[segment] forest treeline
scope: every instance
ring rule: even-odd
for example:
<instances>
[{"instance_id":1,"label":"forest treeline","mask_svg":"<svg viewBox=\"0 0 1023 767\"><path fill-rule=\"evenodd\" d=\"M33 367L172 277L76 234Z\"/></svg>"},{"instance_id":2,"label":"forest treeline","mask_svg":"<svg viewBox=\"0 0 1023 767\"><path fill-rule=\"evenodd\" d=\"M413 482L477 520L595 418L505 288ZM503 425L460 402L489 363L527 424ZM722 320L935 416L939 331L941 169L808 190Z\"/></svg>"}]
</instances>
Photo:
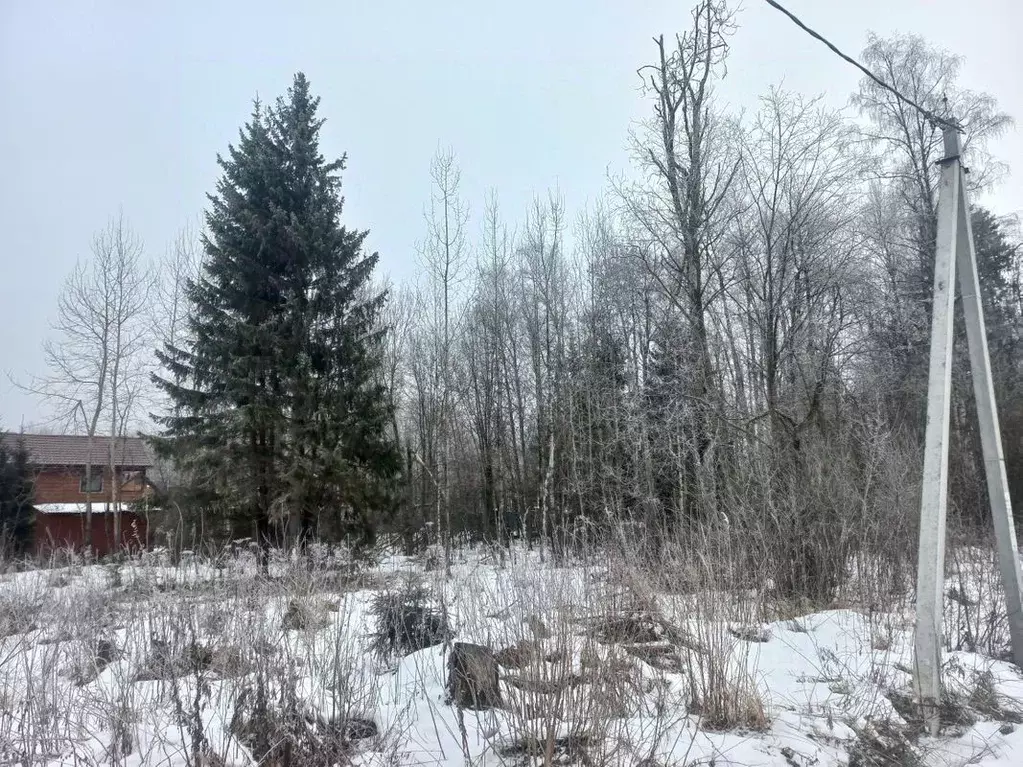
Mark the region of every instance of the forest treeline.
<instances>
[{"instance_id":1,"label":"forest treeline","mask_svg":"<svg viewBox=\"0 0 1023 767\"><path fill-rule=\"evenodd\" d=\"M704 3L693 14L693 27L673 40L659 39L642 74L651 115L632 139L638 182L614 182L601 204L572 217L556 195L540 196L517 227L505 222L494 198L474 205L460 197L456 160L444 153L432 165L434 188L419 288L398 290L387 308L386 380L397 408L393 430L405 460L401 526L409 532L433 529L498 540L521 534L555 540L594 533L623 518L655 528L692 523L730 524L793 565L792 579L818 582L823 559L842 563L865 535L890 537L893 555L907 556L917 510L924 424L941 129L865 77L847 112L832 111L820 100L776 89L763 96L755 113L737 119L714 93L724 71L733 19L720 4ZM1013 499L1023 498L1020 249L1014 224L975 206L972 220ZM986 141L1011 125L992 98L956 86L960 60L912 36L870 40L861 61L914 100L963 122L973 198L997 181L1004 169L984 152ZM967 524L983 524L989 512L961 316L956 327L950 497L953 513Z\"/></svg>"}]
</instances>

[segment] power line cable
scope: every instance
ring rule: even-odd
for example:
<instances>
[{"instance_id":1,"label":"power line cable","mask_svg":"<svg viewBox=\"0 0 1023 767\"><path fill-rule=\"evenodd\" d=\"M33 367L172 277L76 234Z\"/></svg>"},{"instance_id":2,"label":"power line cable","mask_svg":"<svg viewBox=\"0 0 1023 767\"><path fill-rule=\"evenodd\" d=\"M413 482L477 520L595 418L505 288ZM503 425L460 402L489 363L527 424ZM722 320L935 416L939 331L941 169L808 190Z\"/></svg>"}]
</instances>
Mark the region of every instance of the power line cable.
<instances>
[{"instance_id":1,"label":"power line cable","mask_svg":"<svg viewBox=\"0 0 1023 767\"><path fill-rule=\"evenodd\" d=\"M774 0L765 0L768 4L784 14L798 26L810 35L823 43L837 55L860 70L869 78L880 86L893 94L899 99L917 110L933 123L946 128L951 128L961 132L961 126L951 120L940 117L908 97L900 93L897 89L885 82L853 58L845 54L827 39L806 25L794 14Z\"/></svg>"}]
</instances>

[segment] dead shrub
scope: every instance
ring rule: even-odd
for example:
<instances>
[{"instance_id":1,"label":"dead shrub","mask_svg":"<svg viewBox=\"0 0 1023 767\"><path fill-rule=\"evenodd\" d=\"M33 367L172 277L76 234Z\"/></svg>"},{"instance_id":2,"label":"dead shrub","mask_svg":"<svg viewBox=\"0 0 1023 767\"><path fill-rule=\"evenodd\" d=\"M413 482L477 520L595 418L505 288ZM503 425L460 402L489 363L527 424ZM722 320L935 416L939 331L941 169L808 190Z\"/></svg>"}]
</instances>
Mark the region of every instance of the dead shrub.
<instances>
[{"instance_id":1,"label":"dead shrub","mask_svg":"<svg viewBox=\"0 0 1023 767\"><path fill-rule=\"evenodd\" d=\"M987 669L977 675L974 687L968 699L968 703L971 708L989 719L1017 724L1023 723L1023 714L1020 710L1017 702L999 695L995 687L993 674Z\"/></svg>"},{"instance_id":2,"label":"dead shrub","mask_svg":"<svg viewBox=\"0 0 1023 767\"><path fill-rule=\"evenodd\" d=\"M328 621L326 607L306 599L293 599L289 601L282 619L282 627L286 630L318 630L327 625Z\"/></svg>"},{"instance_id":3,"label":"dead shrub","mask_svg":"<svg viewBox=\"0 0 1023 767\"><path fill-rule=\"evenodd\" d=\"M690 655L691 661L687 669L690 683L689 712L698 715L701 727L710 731L720 731L738 729L761 731L768 729L769 721L762 698L751 675L742 670L730 668L727 655L716 654Z\"/></svg>"},{"instance_id":4,"label":"dead shrub","mask_svg":"<svg viewBox=\"0 0 1023 767\"><path fill-rule=\"evenodd\" d=\"M543 765L593 764L593 760L590 753L597 739L587 731L543 739L532 736L519 736L499 745L496 750L498 756L519 764L530 764L534 760L542 760Z\"/></svg>"},{"instance_id":5,"label":"dead shrub","mask_svg":"<svg viewBox=\"0 0 1023 767\"><path fill-rule=\"evenodd\" d=\"M23 591L19 590L5 593L0 596L0 639L21 634L29 633L37 628L36 618L42 609L43 603L41 596L32 590Z\"/></svg>"},{"instance_id":6,"label":"dead shrub","mask_svg":"<svg viewBox=\"0 0 1023 767\"><path fill-rule=\"evenodd\" d=\"M229 730L251 753L257 764L268 765L299 765L303 767L329 767L347 763L357 741L378 736L379 730L372 720L356 717L328 719L305 710L297 695L297 677L292 668L276 680L269 680L260 676L254 683L244 688L236 701Z\"/></svg>"},{"instance_id":7,"label":"dead shrub","mask_svg":"<svg viewBox=\"0 0 1023 767\"><path fill-rule=\"evenodd\" d=\"M849 754L849 767L919 767L922 763L922 755L915 743L915 734L891 722L883 721L869 721L863 726L855 729L857 739L851 748Z\"/></svg>"},{"instance_id":8,"label":"dead shrub","mask_svg":"<svg viewBox=\"0 0 1023 767\"><path fill-rule=\"evenodd\" d=\"M610 615L597 619L589 630L592 636L598 641L605 644L632 644L655 643L664 639L665 632L662 623L648 612L636 612L617 615Z\"/></svg>"},{"instance_id":9,"label":"dead shrub","mask_svg":"<svg viewBox=\"0 0 1023 767\"><path fill-rule=\"evenodd\" d=\"M952 584L946 592L944 603L946 647L951 650L962 650L982 653L993 658L1011 658L1008 612L1004 597L994 541L989 537L970 535L961 531L953 531L949 554Z\"/></svg>"},{"instance_id":10,"label":"dead shrub","mask_svg":"<svg viewBox=\"0 0 1023 767\"><path fill-rule=\"evenodd\" d=\"M71 674L72 679L76 685L83 686L93 681L112 663L123 657L123 652L110 638L102 637L88 643L83 655Z\"/></svg>"},{"instance_id":11,"label":"dead shrub","mask_svg":"<svg viewBox=\"0 0 1023 767\"><path fill-rule=\"evenodd\" d=\"M649 644L633 643L627 651L653 666L681 673L685 677L688 712L699 717L699 725L706 730L765 730L769 723L765 704L750 668L751 647L770 638L758 621L764 612L762 591L744 585L762 580L757 570L750 568L751 552L743 538L727 525L663 532L657 562L651 562L646 552L626 550L623 556L633 571L627 580L646 605L658 604L655 584L666 582L687 584L687 588L661 595L661 611L647 611L639 622L634 620L626 633L647 640ZM672 619L686 622L683 627L674 624Z\"/></svg>"},{"instance_id":12,"label":"dead shrub","mask_svg":"<svg viewBox=\"0 0 1023 767\"><path fill-rule=\"evenodd\" d=\"M533 663L542 653L542 649L535 640L523 639L495 652L495 659L501 667L509 669L520 669Z\"/></svg>"},{"instance_id":13,"label":"dead shrub","mask_svg":"<svg viewBox=\"0 0 1023 767\"><path fill-rule=\"evenodd\" d=\"M179 644L152 636L148 658L136 672L135 681L153 681L173 679L190 674L199 674L212 668L214 661L214 651L209 647L194 640Z\"/></svg>"}]
</instances>

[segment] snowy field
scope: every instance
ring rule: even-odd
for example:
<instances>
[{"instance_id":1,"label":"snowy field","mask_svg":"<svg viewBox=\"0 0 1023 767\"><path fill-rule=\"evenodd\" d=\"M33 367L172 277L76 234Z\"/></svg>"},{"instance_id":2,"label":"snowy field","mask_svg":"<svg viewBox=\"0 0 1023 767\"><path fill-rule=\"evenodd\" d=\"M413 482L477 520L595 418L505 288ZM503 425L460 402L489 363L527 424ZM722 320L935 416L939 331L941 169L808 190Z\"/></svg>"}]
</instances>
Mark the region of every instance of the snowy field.
<instances>
[{"instance_id":1,"label":"snowy field","mask_svg":"<svg viewBox=\"0 0 1023 767\"><path fill-rule=\"evenodd\" d=\"M640 569L608 564L608 557L559 566L533 552L459 551L448 576L436 562L391 556L357 569L336 552L315 551L309 557L275 560L263 576L248 555L225 556L212 563L187 558L175 567L159 555L119 565L69 565L0 575L0 765L508 765L547 764L677 766L975 765L1008 767L1023 763L1023 675L995 656L1004 645L1004 616L1000 616L985 552L966 552L955 559L977 563L977 572L949 587L944 728L940 738L923 737L911 699L912 615L906 598L870 605L851 599L826 611L805 612L759 592L655 587ZM448 659L454 643L473 643L494 650L500 671L500 705L482 710L462 709L447 697Z\"/></svg>"}]
</instances>

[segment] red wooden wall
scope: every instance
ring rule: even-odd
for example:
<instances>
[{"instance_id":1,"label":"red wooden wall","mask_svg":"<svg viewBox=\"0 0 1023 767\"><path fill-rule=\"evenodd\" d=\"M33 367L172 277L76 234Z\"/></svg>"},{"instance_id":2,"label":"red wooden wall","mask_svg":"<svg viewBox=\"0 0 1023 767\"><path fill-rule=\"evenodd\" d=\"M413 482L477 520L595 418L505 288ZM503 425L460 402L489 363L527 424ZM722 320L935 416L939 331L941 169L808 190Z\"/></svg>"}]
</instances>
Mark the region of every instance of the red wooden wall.
<instances>
[{"instance_id":1,"label":"red wooden wall","mask_svg":"<svg viewBox=\"0 0 1023 767\"><path fill-rule=\"evenodd\" d=\"M70 548L80 551L85 545L85 515L72 513L36 513L34 535L36 555L46 556L54 551ZM137 551L145 547L146 537L146 519L134 512L122 511L121 516L121 550ZM113 515L108 513L94 513L92 517L94 552L98 557L117 551L113 534Z\"/></svg>"},{"instance_id":2,"label":"red wooden wall","mask_svg":"<svg viewBox=\"0 0 1023 767\"><path fill-rule=\"evenodd\" d=\"M85 473L83 467L56 468L47 467L37 470L34 481L34 504L65 503L85 503L86 495L81 492L81 481ZM146 484L140 479L133 479L126 482L122 481L117 496L123 503L141 499L146 494ZM104 476L102 492L92 494L92 501L97 504L111 499L111 485L109 469L94 467L93 472L103 471Z\"/></svg>"}]
</instances>

